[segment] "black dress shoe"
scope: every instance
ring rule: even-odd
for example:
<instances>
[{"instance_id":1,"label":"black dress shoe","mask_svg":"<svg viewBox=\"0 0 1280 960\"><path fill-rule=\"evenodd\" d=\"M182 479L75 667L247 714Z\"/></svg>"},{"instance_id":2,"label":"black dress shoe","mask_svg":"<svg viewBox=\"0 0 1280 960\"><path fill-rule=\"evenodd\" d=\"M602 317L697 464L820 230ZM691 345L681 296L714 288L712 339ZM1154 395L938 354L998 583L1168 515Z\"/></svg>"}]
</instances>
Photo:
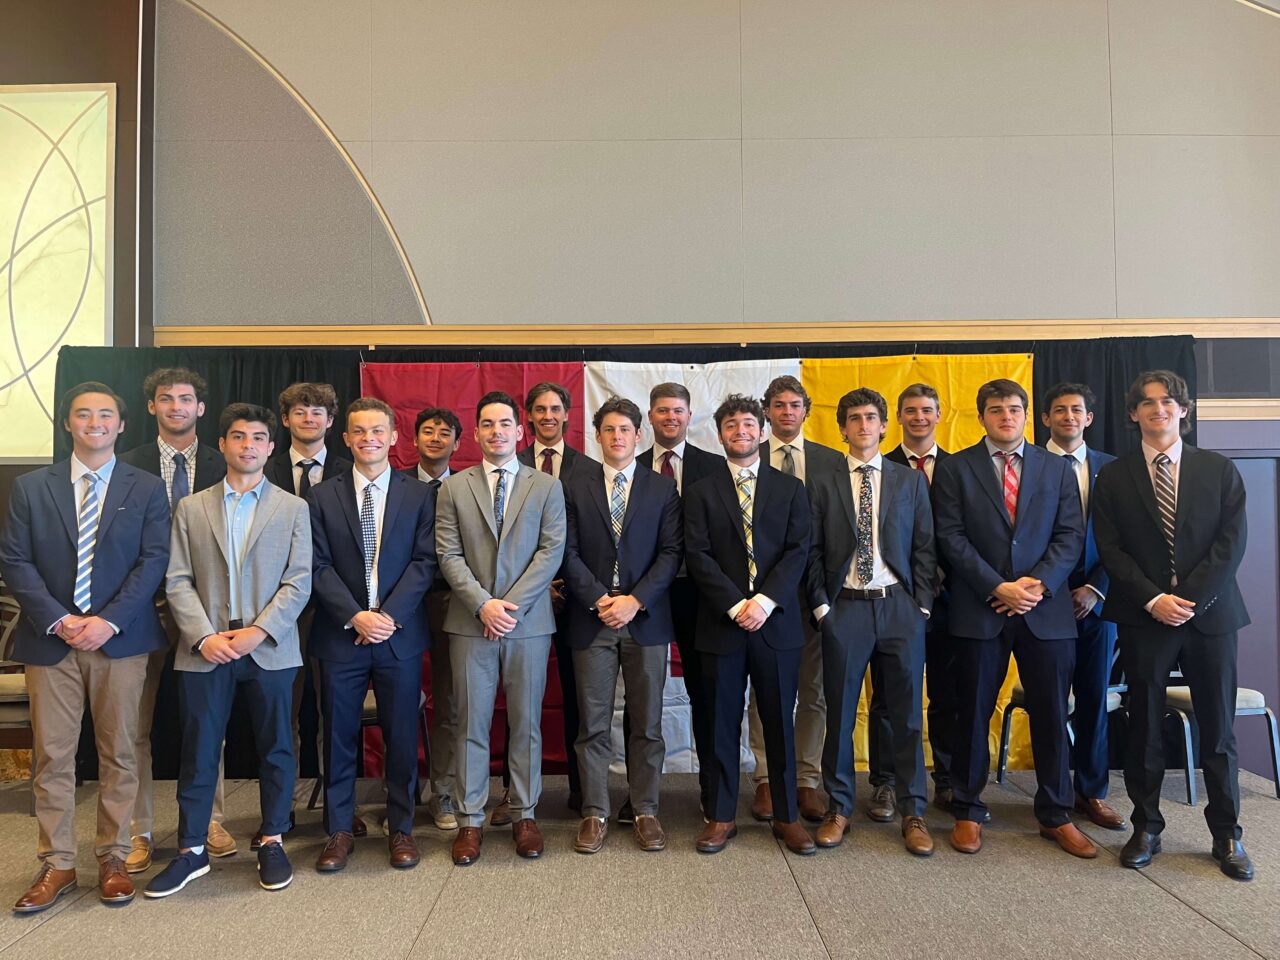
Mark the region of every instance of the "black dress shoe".
<instances>
[{"instance_id":1,"label":"black dress shoe","mask_svg":"<svg viewBox=\"0 0 1280 960\"><path fill-rule=\"evenodd\" d=\"M1153 835L1137 829L1122 849L1120 858L1121 865L1128 868L1139 869L1150 865L1154 856L1161 851L1161 840L1159 835Z\"/></svg>"},{"instance_id":2,"label":"black dress shoe","mask_svg":"<svg viewBox=\"0 0 1280 960\"><path fill-rule=\"evenodd\" d=\"M1254 868L1249 857L1240 841L1232 839L1214 839L1211 853L1213 857L1219 864L1221 872L1233 879L1247 881L1254 879Z\"/></svg>"}]
</instances>

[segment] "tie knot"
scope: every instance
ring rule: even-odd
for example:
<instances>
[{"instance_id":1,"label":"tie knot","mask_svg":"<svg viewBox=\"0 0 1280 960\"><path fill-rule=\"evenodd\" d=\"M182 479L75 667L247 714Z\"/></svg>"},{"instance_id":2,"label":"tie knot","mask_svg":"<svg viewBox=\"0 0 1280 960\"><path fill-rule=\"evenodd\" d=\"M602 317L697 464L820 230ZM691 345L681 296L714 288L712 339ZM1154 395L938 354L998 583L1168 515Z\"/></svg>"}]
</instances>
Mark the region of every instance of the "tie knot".
<instances>
[{"instance_id":1,"label":"tie knot","mask_svg":"<svg viewBox=\"0 0 1280 960\"><path fill-rule=\"evenodd\" d=\"M185 465L186 461L186 456L181 452L175 452L172 458L173 463L179 466Z\"/></svg>"},{"instance_id":2,"label":"tie knot","mask_svg":"<svg viewBox=\"0 0 1280 960\"><path fill-rule=\"evenodd\" d=\"M855 472L864 475L870 474L875 468L869 464L863 464L855 468Z\"/></svg>"},{"instance_id":3,"label":"tie knot","mask_svg":"<svg viewBox=\"0 0 1280 960\"><path fill-rule=\"evenodd\" d=\"M992 455L995 457L1004 459L1008 462L1015 462L1020 458L1020 454L1015 451L1008 451L998 450Z\"/></svg>"},{"instance_id":4,"label":"tie knot","mask_svg":"<svg viewBox=\"0 0 1280 960\"><path fill-rule=\"evenodd\" d=\"M626 475L620 472L615 474L613 481L613 486L624 486L627 481Z\"/></svg>"},{"instance_id":5,"label":"tie knot","mask_svg":"<svg viewBox=\"0 0 1280 960\"><path fill-rule=\"evenodd\" d=\"M1172 462L1171 458L1163 452L1156 455L1153 459L1153 463L1158 466L1165 466L1171 464Z\"/></svg>"},{"instance_id":6,"label":"tie knot","mask_svg":"<svg viewBox=\"0 0 1280 960\"><path fill-rule=\"evenodd\" d=\"M740 484L749 483L753 478L749 470L744 468L739 471L737 477L737 482Z\"/></svg>"},{"instance_id":7,"label":"tie knot","mask_svg":"<svg viewBox=\"0 0 1280 960\"><path fill-rule=\"evenodd\" d=\"M99 475L95 472L89 472L84 475L84 479L87 487L95 486L101 479Z\"/></svg>"},{"instance_id":8,"label":"tie knot","mask_svg":"<svg viewBox=\"0 0 1280 960\"><path fill-rule=\"evenodd\" d=\"M298 465L304 469L308 470L312 467L316 465L317 461L314 459L309 458L298 461Z\"/></svg>"}]
</instances>

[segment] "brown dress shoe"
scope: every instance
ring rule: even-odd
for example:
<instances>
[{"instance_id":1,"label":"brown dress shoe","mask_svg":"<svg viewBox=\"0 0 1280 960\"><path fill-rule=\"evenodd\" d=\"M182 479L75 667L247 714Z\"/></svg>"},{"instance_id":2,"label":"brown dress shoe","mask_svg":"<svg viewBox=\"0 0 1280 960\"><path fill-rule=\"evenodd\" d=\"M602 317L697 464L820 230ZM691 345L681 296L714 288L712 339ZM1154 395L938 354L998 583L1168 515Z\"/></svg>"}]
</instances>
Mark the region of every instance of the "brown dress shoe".
<instances>
[{"instance_id":1,"label":"brown dress shoe","mask_svg":"<svg viewBox=\"0 0 1280 960\"><path fill-rule=\"evenodd\" d=\"M412 835L401 831L395 831L389 839L389 860L391 867L399 869L408 869L417 866L420 860L419 850Z\"/></svg>"},{"instance_id":2,"label":"brown dress shoe","mask_svg":"<svg viewBox=\"0 0 1280 960\"><path fill-rule=\"evenodd\" d=\"M463 825L459 830L453 843L451 852L453 863L460 866L468 865L474 863L480 856L482 837L482 828Z\"/></svg>"},{"instance_id":3,"label":"brown dress shoe","mask_svg":"<svg viewBox=\"0 0 1280 960\"><path fill-rule=\"evenodd\" d=\"M982 844L982 826L978 822L967 820L957 820L950 836L951 847L959 852L969 854L975 854L980 851Z\"/></svg>"},{"instance_id":4,"label":"brown dress shoe","mask_svg":"<svg viewBox=\"0 0 1280 960\"><path fill-rule=\"evenodd\" d=\"M13 911L19 913L33 913L43 911L52 905L60 896L76 887L76 874L74 869L58 870L48 863L44 863L28 890L20 897L13 907Z\"/></svg>"},{"instance_id":5,"label":"brown dress shoe","mask_svg":"<svg viewBox=\"0 0 1280 960\"><path fill-rule=\"evenodd\" d=\"M736 822L709 821L696 839L695 844L697 850L702 853L712 854L720 852L727 845L728 841L737 835Z\"/></svg>"},{"instance_id":6,"label":"brown dress shoe","mask_svg":"<svg viewBox=\"0 0 1280 960\"><path fill-rule=\"evenodd\" d=\"M512 814L510 804L509 790L504 790L498 804L493 810L491 814L490 821L490 826L503 826L511 824L512 820Z\"/></svg>"},{"instance_id":7,"label":"brown dress shoe","mask_svg":"<svg viewBox=\"0 0 1280 960\"><path fill-rule=\"evenodd\" d=\"M1077 793L1074 807L1076 811L1088 817L1091 822L1106 829L1119 830L1124 829L1126 825L1125 818L1103 799L1099 798L1085 798Z\"/></svg>"},{"instance_id":8,"label":"brown dress shoe","mask_svg":"<svg viewBox=\"0 0 1280 960\"><path fill-rule=\"evenodd\" d=\"M665 849L666 843L666 835L656 815L642 814L635 817L633 830L637 844L642 851L653 852Z\"/></svg>"},{"instance_id":9,"label":"brown dress shoe","mask_svg":"<svg viewBox=\"0 0 1280 960\"><path fill-rule=\"evenodd\" d=\"M336 872L344 869L347 865L349 857L354 847L354 840L352 834L348 832L337 832L329 836L328 840L318 857L315 866L317 872Z\"/></svg>"},{"instance_id":10,"label":"brown dress shoe","mask_svg":"<svg viewBox=\"0 0 1280 960\"><path fill-rule=\"evenodd\" d=\"M99 879L100 897L103 902L114 905L130 903L135 898L135 890L127 872L125 861L116 857L109 857L99 863Z\"/></svg>"},{"instance_id":11,"label":"brown dress shoe","mask_svg":"<svg viewBox=\"0 0 1280 960\"><path fill-rule=\"evenodd\" d=\"M752 816L759 821L772 821L774 814L769 782L765 781L756 786L754 798L751 807Z\"/></svg>"},{"instance_id":12,"label":"brown dress shoe","mask_svg":"<svg viewBox=\"0 0 1280 960\"><path fill-rule=\"evenodd\" d=\"M930 856L934 850L934 843L923 818L918 816L909 816L903 818L902 827L902 833L906 849L915 856Z\"/></svg>"},{"instance_id":13,"label":"brown dress shoe","mask_svg":"<svg viewBox=\"0 0 1280 960\"><path fill-rule=\"evenodd\" d=\"M799 821L784 822L775 819L772 823L772 832L775 837L782 840L787 848L792 852L799 855L810 855L816 853L816 847L813 839Z\"/></svg>"},{"instance_id":14,"label":"brown dress shoe","mask_svg":"<svg viewBox=\"0 0 1280 960\"><path fill-rule=\"evenodd\" d=\"M1053 840L1065 851L1074 856L1085 859L1091 859L1097 857L1098 851L1094 844L1069 821L1057 827L1040 826L1039 831L1042 837Z\"/></svg>"},{"instance_id":15,"label":"brown dress shoe","mask_svg":"<svg viewBox=\"0 0 1280 960\"><path fill-rule=\"evenodd\" d=\"M513 824L513 835L515 840L517 855L527 859L537 859L544 851L544 842L538 826L536 820L532 818L522 818Z\"/></svg>"},{"instance_id":16,"label":"brown dress shoe","mask_svg":"<svg viewBox=\"0 0 1280 960\"><path fill-rule=\"evenodd\" d=\"M582 819L573 845L575 851L584 854L593 854L599 852L603 847L608 828L607 822L604 818L593 816L587 816Z\"/></svg>"},{"instance_id":17,"label":"brown dress shoe","mask_svg":"<svg viewBox=\"0 0 1280 960\"><path fill-rule=\"evenodd\" d=\"M800 786L797 790L797 803L800 816L811 822L817 823L822 821L826 812L826 805L822 802L818 789Z\"/></svg>"},{"instance_id":18,"label":"brown dress shoe","mask_svg":"<svg viewBox=\"0 0 1280 960\"><path fill-rule=\"evenodd\" d=\"M842 843L845 835L849 832L849 817L830 811L825 814L821 825L816 830L816 845L826 848L834 848Z\"/></svg>"}]
</instances>

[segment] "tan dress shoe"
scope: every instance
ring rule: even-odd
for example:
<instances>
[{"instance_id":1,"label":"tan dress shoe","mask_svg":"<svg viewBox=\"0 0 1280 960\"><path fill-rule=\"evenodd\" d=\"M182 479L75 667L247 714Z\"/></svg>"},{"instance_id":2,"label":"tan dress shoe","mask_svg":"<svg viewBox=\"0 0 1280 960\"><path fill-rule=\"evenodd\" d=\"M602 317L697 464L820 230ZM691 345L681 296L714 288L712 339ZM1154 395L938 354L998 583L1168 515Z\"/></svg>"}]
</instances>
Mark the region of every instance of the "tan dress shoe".
<instances>
[{"instance_id":1,"label":"tan dress shoe","mask_svg":"<svg viewBox=\"0 0 1280 960\"><path fill-rule=\"evenodd\" d=\"M131 902L135 896L135 890L126 870L125 861L117 857L109 857L99 863L99 878L100 898L104 903L119 905Z\"/></svg>"},{"instance_id":2,"label":"tan dress shoe","mask_svg":"<svg viewBox=\"0 0 1280 960\"><path fill-rule=\"evenodd\" d=\"M493 810L490 819L490 826L503 826L511 824L512 820L512 814L510 803L509 790L504 790L498 804Z\"/></svg>"},{"instance_id":3,"label":"tan dress shoe","mask_svg":"<svg viewBox=\"0 0 1280 960\"><path fill-rule=\"evenodd\" d=\"M818 823L822 821L827 809L826 804L822 802L821 795L817 789L809 787L798 787L797 792L797 804L799 813L802 818L811 822Z\"/></svg>"},{"instance_id":4,"label":"tan dress shoe","mask_svg":"<svg viewBox=\"0 0 1280 960\"><path fill-rule=\"evenodd\" d=\"M918 816L908 816L903 819L902 826L902 833L906 849L915 856L930 856L934 850L934 843L923 818Z\"/></svg>"},{"instance_id":5,"label":"tan dress shoe","mask_svg":"<svg viewBox=\"0 0 1280 960\"><path fill-rule=\"evenodd\" d=\"M211 821L208 829L205 847L210 857L219 858L234 855L238 849L236 840L225 829L222 824L216 821Z\"/></svg>"},{"instance_id":6,"label":"tan dress shoe","mask_svg":"<svg viewBox=\"0 0 1280 960\"><path fill-rule=\"evenodd\" d=\"M584 854L593 854L599 852L603 847L608 829L607 821L603 817L587 816L582 819L573 845L575 851Z\"/></svg>"},{"instance_id":7,"label":"tan dress shoe","mask_svg":"<svg viewBox=\"0 0 1280 960\"><path fill-rule=\"evenodd\" d=\"M1119 830L1124 829L1126 825L1125 818L1121 815L1109 804L1101 798L1085 798L1077 793L1075 801L1074 809L1087 817L1091 822L1106 829Z\"/></svg>"},{"instance_id":8,"label":"tan dress shoe","mask_svg":"<svg viewBox=\"0 0 1280 960\"><path fill-rule=\"evenodd\" d=\"M754 798L751 807L752 816L758 821L769 821L773 819L774 814L769 782L765 781L756 786Z\"/></svg>"},{"instance_id":9,"label":"tan dress shoe","mask_svg":"<svg viewBox=\"0 0 1280 960\"><path fill-rule=\"evenodd\" d=\"M328 840L318 857L316 863L316 871L321 872L338 872L346 867L354 846L354 838L350 832L337 832L329 836Z\"/></svg>"},{"instance_id":10,"label":"tan dress shoe","mask_svg":"<svg viewBox=\"0 0 1280 960\"><path fill-rule=\"evenodd\" d=\"M420 854L416 842L411 834L400 831L395 831L388 840L389 854L389 862L392 867L398 869L409 869L417 866L420 861Z\"/></svg>"},{"instance_id":11,"label":"tan dress shoe","mask_svg":"<svg viewBox=\"0 0 1280 960\"><path fill-rule=\"evenodd\" d=\"M535 859L541 856L544 851L544 841L535 818L524 818L515 822L513 826L513 836L515 840L517 854L523 858L530 859Z\"/></svg>"},{"instance_id":12,"label":"tan dress shoe","mask_svg":"<svg viewBox=\"0 0 1280 960\"><path fill-rule=\"evenodd\" d=\"M976 854L982 848L982 826L978 822L967 820L957 820L951 833L950 840L951 846L959 852L967 854Z\"/></svg>"},{"instance_id":13,"label":"tan dress shoe","mask_svg":"<svg viewBox=\"0 0 1280 960\"><path fill-rule=\"evenodd\" d=\"M134 874L144 872L151 866L153 854L153 845L150 837L140 836L132 836L132 849L125 862L127 873Z\"/></svg>"},{"instance_id":14,"label":"tan dress shoe","mask_svg":"<svg viewBox=\"0 0 1280 960\"><path fill-rule=\"evenodd\" d=\"M453 843L451 853L454 864L461 866L472 864L479 858L482 840L482 831L480 827L464 826L459 829L458 834Z\"/></svg>"},{"instance_id":15,"label":"tan dress shoe","mask_svg":"<svg viewBox=\"0 0 1280 960\"><path fill-rule=\"evenodd\" d=\"M1065 851L1074 856L1084 859L1092 859L1098 856L1097 847L1069 821L1057 827L1040 826L1039 832L1042 837L1053 840Z\"/></svg>"},{"instance_id":16,"label":"tan dress shoe","mask_svg":"<svg viewBox=\"0 0 1280 960\"><path fill-rule=\"evenodd\" d=\"M712 854L720 852L727 845L728 841L737 835L736 822L709 821L696 839L695 844L697 850L702 853Z\"/></svg>"},{"instance_id":17,"label":"tan dress shoe","mask_svg":"<svg viewBox=\"0 0 1280 960\"><path fill-rule=\"evenodd\" d=\"M850 829L849 818L838 813L828 811L825 815L821 825L817 828L815 840L817 845L826 848L833 848L839 846Z\"/></svg>"},{"instance_id":18,"label":"tan dress shoe","mask_svg":"<svg viewBox=\"0 0 1280 960\"><path fill-rule=\"evenodd\" d=\"M666 844L666 835L656 815L642 814L635 817L633 830L637 844L642 851L653 852L664 850Z\"/></svg>"},{"instance_id":19,"label":"tan dress shoe","mask_svg":"<svg viewBox=\"0 0 1280 960\"><path fill-rule=\"evenodd\" d=\"M784 845L792 852L798 855L810 855L816 853L816 847L813 839L799 821L784 822L775 819L772 823L772 832L775 837L783 841Z\"/></svg>"},{"instance_id":20,"label":"tan dress shoe","mask_svg":"<svg viewBox=\"0 0 1280 960\"><path fill-rule=\"evenodd\" d=\"M60 896L76 887L76 874L74 869L60 870L46 862L42 866L28 890L20 897L13 907L13 911L19 913L33 913L42 911L50 907Z\"/></svg>"}]
</instances>

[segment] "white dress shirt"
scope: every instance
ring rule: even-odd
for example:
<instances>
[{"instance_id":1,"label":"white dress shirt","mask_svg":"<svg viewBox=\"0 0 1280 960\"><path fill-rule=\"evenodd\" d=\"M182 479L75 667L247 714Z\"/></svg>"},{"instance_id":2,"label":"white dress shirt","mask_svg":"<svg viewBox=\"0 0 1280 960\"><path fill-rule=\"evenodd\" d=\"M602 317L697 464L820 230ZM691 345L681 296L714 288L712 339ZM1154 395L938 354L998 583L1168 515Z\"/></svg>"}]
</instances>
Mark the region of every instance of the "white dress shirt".
<instances>
[{"instance_id":1,"label":"white dress shirt","mask_svg":"<svg viewBox=\"0 0 1280 960\"><path fill-rule=\"evenodd\" d=\"M623 486L624 516L626 507L629 503L629 498L633 485L636 463L634 458L620 471L607 464L603 464L605 499L606 505L611 513L614 478L620 474L626 478Z\"/></svg>"},{"instance_id":2,"label":"white dress shirt","mask_svg":"<svg viewBox=\"0 0 1280 960\"><path fill-rule=\"evenodd\" d=\"M769 441L769 461L771 466L782 472L785 458L783 446L790 446L794 468L794 476L802 482L806 479L806 463L803 436L799 436L793 441L783 441L774 435Z\"/></svg>"},{"instance_id":3,"label":"white dress shirt","mask_svg":"<svg viewBox=\"0 0 1280 960\"><path fill-rule=\"evenodd\" d=\"M420 461L417 467L417 479L425 483L431 484L434 480L442 482L452 474L451 468L447 466L439 477L432 477L422 466Z\"/></svg>"},{"instance_id":4,"label":"white dress shirt","mask_svg":"<svg viewBox=\"0 0 1280 960\"><path fill-rule=\"evenodd\" d=\"M375 544L369 592L369 607L374 608L380 606L380 596L378 576L378 561L380 554L380 546L387 496L392 470L388 465L376 479L370 480L358 469L352 469L355 486L357 517L363 502L366 488L371 488L375 519Z\"/></svg>"},{"instance_id":5,"label":"white dress shirt","mask_svg":"<svg viewBox=\"0 0 1280 960\"><path fill-rule=\"evenodd\" d=\"M563 438L554 445L547 446L536 440L534 444L534 453L533 468L542 471L543 455L544 451L550 450L553 454L551 459L552 465L552 475L558 480L560 475L564 457L565 444Z\"/></svg>"},{"instance_id":6,"label":"white dress shirt","mask_svg":"<svg viewBox=\"0 0 1280 960\"><path fill-rule=\"evenodd\" d=\"M679 494L683 495L683 461L687 441L683 440L672 449L670 462ZM656 442L652 448L653 456L652 468L654 472L661 473L663 456L668 450Z\"/></svg>"},{"instance_id":7,"label":"white dress shirt","mask_svg":"<svg viewBox=\"0 0 1280 960\"><path fill-rule=\"evenodd\" d=\"M873 574L871 580L865 583L857 580L856 563L851 563L844 587L852 589L888 588L899 581L883 560L880 547L879 524L879 511L881 480L883 472L883 457L878 452L870 461L865 463L850 454L846 457L855 513L860 518L860 490L863 476L855 471L864 466L871 468L872 508L871 526L872 537Z\"/></svg>"},{"instance_id":8,"label":"white dress shirt","mask_svg":"<svg viewBox=\"0 0 1280 960\"><path fill-rule=\"evenodd\" d=\"M504 519L511 500L515 482L521 465L514 455L502 467L497 467L485 459L481 461L481 465L485 472L485 478L489 489L491 504L497 488L497 472L502 471L507 474L503 512Z\"/></svg>"},{"instance_id":9,"label":"white dress shirt","mask_svg":"<svg viewBox=\"0 0 1280 960\"><path fill-rule=\"evenodd\" d=\"M725 460L735 489L735 500L738 496L737 487L739 475L744 470L752 476L751 489L753 512L755 503L759 493L758 488L758 478L759 458L751 464L746 466L740 466ZM775 601L762 593L757 592L750 598L761 606L767 617L771 615L777 605ZM744 599L735 604L728 610L728 614L731 619L735 617L747 601Z\"/></svg>"},{"instance_id":10,"label":"white dress shirt","mask_svg":"<svg viewBox=\"0 0 1280 960\"><path fill-rule=\"evenodd\" d=\"M903 444L899 446L909 465L912 469L921 469L915 464L918 459L924 458L924 464L923 471L926 475L928 483L932 484L939 449L936 443L922 455L914 453Z\"/></svg>"},{"instance_id":11,"label":"white dress shirt","mask_svg":"<svg viewBox=\"0 0 1280 960\"><path fill-rule=\"evenodd\" d=\"M1166 450L1160 451L1150 446L1145 441L1140 445L1152 485L1154 496L1156 469L1154 460L1161 452L1170 459L1169 468L1172 478L1176 503L1179 488L1181 455L1183 451L1183 443L1180 437ZM1156 601L1166 594L1161 593L1148 602L1144 607L1149 613ZM1171 578L1171 586L1177 586L1177 577L1175 572Z\"/></svg>"},{"instance_id":12,"label":"white dress shirt","mask_svg":"<svg viewBox=\"0 0 1280 960\"><path fill-rule=\"evenodd\" d=\"M1087 521L1088 515L1090 478L1086 444L1081 443L1073 452L1069 453L1061 448L1056 442L1051 439L1046 444L1047 452L1062 457L1070 457L1073 461L1069 466L1074 472L1081 498L1082 515Z\"/></svg>"},{"instance_id":13,"label":"white dress shirt","mask_svg":"<svg viewBox=\"0 0 1280 960\"><path fill-rule=\"evenodd\" d=\"M300 491L302 469L299 465L303 459L312 459L316 462L309 469L310 486L314 486L322 482L327 452L327 448L323 445L314 457L309 458L300 453L291 445L288 451L293 481L293 491L296 495Z\"/></svg>"}]
</instances>

